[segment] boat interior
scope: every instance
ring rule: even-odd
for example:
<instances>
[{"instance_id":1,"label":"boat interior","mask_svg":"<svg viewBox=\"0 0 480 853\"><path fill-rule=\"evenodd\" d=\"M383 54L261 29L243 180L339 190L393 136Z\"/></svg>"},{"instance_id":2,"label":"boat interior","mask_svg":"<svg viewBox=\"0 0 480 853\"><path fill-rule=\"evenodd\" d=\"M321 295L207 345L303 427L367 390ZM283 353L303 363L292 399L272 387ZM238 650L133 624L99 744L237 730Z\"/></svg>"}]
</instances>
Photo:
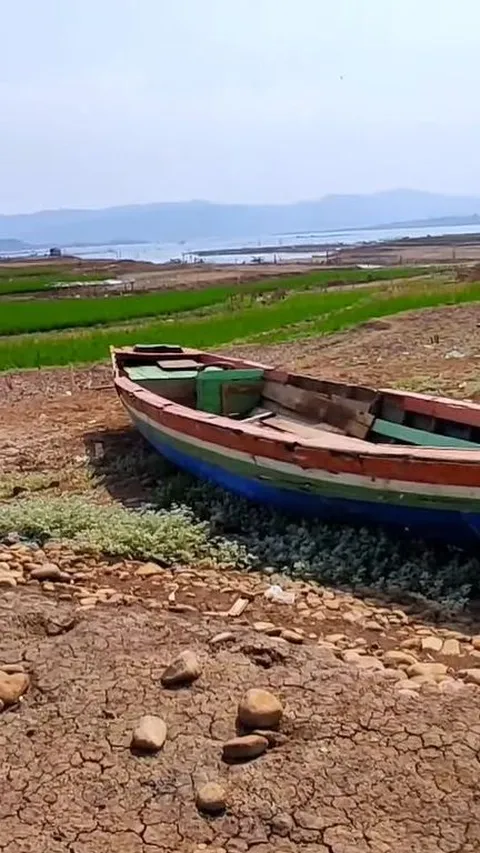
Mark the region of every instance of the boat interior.
<instances>
[{"instance_id":1,"label":"boat interior","mask_svg":"<svg viewBox=\"0 0 480 853\"><path fill-rule=\"evenodd\" d=\"M281 382L275 379L277 372L250 366L233 366L230 360L202 353L185 351L179 345L137 345L129 349L115 351L115 361L119 373L150 392L193 409L272 429L280 434L290 434L309 439L320 438L322 433L333 433L373 443L458 449L480 450L480 408L471 404L459 405L429 398L377 391L371 388L322 380L299 374L285 374Z\"/></svg>"}]
</instances>

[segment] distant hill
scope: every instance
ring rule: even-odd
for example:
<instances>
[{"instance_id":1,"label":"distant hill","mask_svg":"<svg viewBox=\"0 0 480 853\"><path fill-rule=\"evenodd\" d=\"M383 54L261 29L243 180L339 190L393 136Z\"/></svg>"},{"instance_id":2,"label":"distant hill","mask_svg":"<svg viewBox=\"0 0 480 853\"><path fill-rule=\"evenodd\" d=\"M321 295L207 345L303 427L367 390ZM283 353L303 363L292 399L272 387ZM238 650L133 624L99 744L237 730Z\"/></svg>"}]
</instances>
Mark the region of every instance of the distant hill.
<instances>
[{"instance_id":1,"label":"distant hill","mask_svg":"<svg viewBox=\"0 0 480 853\"><path fill-rule=\"evenodd\" d=\"M0 238L0 253L14 252L19 252L26 251L32 248L30 245L18 239L8 238Z\"/></svg>"},{"instance_id":2,"label":"distant hill","mask_svg":"<svg viewBox=\"0 0 480 853\"><path fill-rule=\"evenodd\" d=\"M255 235L286 234L293 236L299 232L375 226L381 223L392 222L399 223L480 215L480 198L467 196L450 196L411 190L393 190L365 195L329 195L317 200L281 205L216 204L205 201L196 201L115 207L98 210L54 210L28 214L0 216L0 238L13 239L44 245L69 245L75 243L90 243L115 242L120 233L131 241L177 242L182 240L199 241L215 238L226 240Z\"/></svg>"}]
</instances>

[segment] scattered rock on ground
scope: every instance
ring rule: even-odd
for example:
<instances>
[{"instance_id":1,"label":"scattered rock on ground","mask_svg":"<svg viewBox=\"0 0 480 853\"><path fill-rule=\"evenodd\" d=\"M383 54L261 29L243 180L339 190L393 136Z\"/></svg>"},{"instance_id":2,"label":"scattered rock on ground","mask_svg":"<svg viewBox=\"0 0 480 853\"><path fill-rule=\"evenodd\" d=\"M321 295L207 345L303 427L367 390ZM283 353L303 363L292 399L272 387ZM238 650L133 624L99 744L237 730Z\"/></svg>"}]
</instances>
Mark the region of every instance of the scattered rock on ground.
<instances>
[{"instance_id":1,"label":"scattered rock on ground","mask_svg":"<svg viewBox=\"0 0 480 853\"><path fill-rule=\"evenodd\" d=\"M165 741L167 733L167 728L163 719L154 715L146 715L141 717L134 729L132 734L131 747L138 750L155 752L161 749Z\"/></svg>"},{"instance_id":2,"label":"scattered rock on ground","mask_svg":"<svg viewBox=\"0 0 480 853\"><path fill-rule=\"evenodd\" d=\"M418 662L408 667L407 672L410 679L417 677L423 677L429 680L435 681L440 678L446 675L447 671L446 665L434 662Z\"/></svg>"},{"instance_id":3,"label":"scattered rock on ground","mask_svg":"<svg viewBox=\"0 0 480 853\"><path fill-rule=\"evenodd\" d=\"M256 757L262 754L268 748L268 741L266 737L251 734L239 737L235 737L224 743L223 748L223 759L229 761L235 761L248 760Z\"/></svg>"},{"instance_id":4,"label":"scattered rock on ground","mask_svg":"<svg viewBox=\"0 0 480 853\"><path fill-rule=\"evenodd\" d=\"M238 707L238 718L242 725L251 729L260 728L273 729L279 725L283 712L283 708L281 702L274 694L267 690L255 688L252 688L246 692L240 701Z\"/></svg>"},{"instance_id":5,"label":"scattered rock on ground","mask_svg":"<svg viewBox=\"0 0 480 853\"><path fill-rule=\"evenodd\" d=\"M176 686L189 684L196 680L200 675L202 670L196 654L190 650L185 650L176 657L167 667L164 671L161 677L161 681L164 686Z\"/></svg>"},{"instance_id":6,"label":"scattered rock on ground","mask_svg":"<svg viewBox=\"0 0 480 853\"><path fill-rule=\"evenodd\" d=\"M41 581L58 581L63 579L64 575L58 566L53 563L46 563L31 570L30 577L33 579Z\"/></svg>"},{"instance_id":7,"label":"scattered rock on ground","mask_svg":"<svg viewBox=\"0 0 480 853\"><path fill-rule=\"evenodd\" d=\"M468 669L462 670L459 673L460 677L464 678L467 683L471 683L475 684L480 685L480 668L472 668Z\"/></svg>"},{"instance_id":8,"label":"scattered rock on ground","mask_svg":"<svg viewBox=\"0 0 480 853\"><path fill-rule=\"evenodd\" d=\"M304 638L299 632L292 629L283 629L280 634L281 638L291 643L296 644L301 644L304 642Z\"/></svg>"},{"instance_id":9,"label":"scattered rock on ground","mask_svg":"<svg viewBox=\"0 0 480 853\"><path fill-rule=\"evenodd\" d=\"M427 651L440 652L442 648L443 644L443 640L439 637L431 635L433 636L427 636L422 638L421 643L421 647L423 651Z\"/></svg>"},{"instance_id":10,"label":"scattered rock on ground","mask_svg":"<svg viewBox=\"0 0 480 853\"><path fill-rule=\"evenodd\" d=\"M15 704L27 690L29 686L29 677L24 673L19 672L10 674L0 670L0 700L4 706Z\"/></svg>"},{"instance_id":11,"label":"scattered rock on ground","mask_svg":"<svg viewBox=\"0 0 480 853\"><path fill-rule=\"evenodd\" d=\"M139 567L134 574L139 577L149 577L161 574L164 574L164 570L158 565L152 562L149 562Z\"/></svg>"},{"instance_id":12,"label":"scattered rock on ground","mask_svg":"<svg viewBox=\"0 0 480 853\"><path fill-rule=\"evenodd\" d=\"M226 794L225 790L219 783L213 782L208 782L200 787L197 792L196 799L197 806L200 810L209 814L218 814L224 811L226 807Z\"/></svg>"}]
</instances>

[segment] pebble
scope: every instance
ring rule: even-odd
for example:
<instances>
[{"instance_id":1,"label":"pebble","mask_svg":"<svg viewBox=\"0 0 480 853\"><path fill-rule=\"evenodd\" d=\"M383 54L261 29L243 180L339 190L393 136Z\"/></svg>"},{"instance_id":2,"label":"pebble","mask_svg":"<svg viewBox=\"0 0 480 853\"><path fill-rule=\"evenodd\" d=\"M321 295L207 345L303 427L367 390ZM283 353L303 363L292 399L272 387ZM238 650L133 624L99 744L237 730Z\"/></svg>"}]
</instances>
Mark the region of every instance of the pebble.
<instances>
[{"instance_id":1,"label":"pebble","mask_svg":"<svg viewBox=\"0 0 480 853\"><path fill-rule=\"evenodd\" d=\"M212 645L218 645L235 640L235 634L230 631L225 631L218 634L211 638L210 643Z\"/></svg>"},{"instance_id":2,"label":"pebble","mask_svg":"<svg viewBox=\"0 0 480 853\"><path fill-rule=\"evenodd\" d=\"M444 641L442 647L442 654L448 656L459 656L461 653L461 649L460 644L458 640L454 638L449 638Z\"/></svg>"},{"instance_id":3,"label":"pebble","mask_svg":"<svg viewBox=\"0 0 480 853\"><path fill-rule=\"evenodd\" d=\"M418 662L408 667L407 672L410 679L417 677L424 677L431 681L435 681L440 678L446 675L447 671L447 666L441 663Z\"/></svg>"},{"instance_id":4,"label":"pebble","mask_svg":"<svg viewBox=\"0 0 480 853\"><path fill-rule=\"evenodd\" d=\"M255 622L253 625L253 629L258 632L266 634L270 636L279 635L282 630L280 626L278 626L271 622L266 621L264 622Z\"/></svg>"},{"instance_id":5,"label":"pebble","mask_svg":"<svg viewBox=\"0 0 480 853\"><path fill-rule=\"evenodd\" d=\"M251 734L239 737L235 737L224 743L223 748L223 760L246 760L254 758L265 752L268 746L268 741L266 737Z\"/></svg>"},{"instance_id":6,"label":"pebble","mask_svg":"<svg viewBox=\"0 0 480 853\"><path fill-rule=\"evenodd\" d=\"M267 739L270 748L274 748L283 745L288 742L288 736L278 731L267 729L255 729L252 734L258 735Z\"/></svg>"},{"instance_id":7,"label":"pebble","mask_svg":"<svg viewBox=\"0 0 480 853\"><path fill-rule=\"evenodd\" d=\"M225 810L226 806L226 794L225 790L219 783L213 782L208 782L198 789L196 797L196 803L199 810L209 814L219 814Z\"/></svg>"},{"instance_id":8,"label":"pebble","mask_svg":"<svg viewBox=\"0 0 480 853\"><path fill-rule=\"evenodd\" d=\"M302 635L296 631L292 629L282 629L280 635L282 639L294 644L301 644L305 641Z\"/></svg>"},{"instance_id":9,"label":"pebble","mask_svg":"<svg viewBox=\"0 0 480 853\"><path fill-rule=\"evenodd\" d=\"M10 674L0 670L0 701L6 706L15 704L27 690L29 686L29 677L24 673L14 673Z\"/></svg>"},{"instance_id":10,"label":"pebble","mask_svg":"<svg viewBox=\"0 0 480 853\"><path fill-rule=\"evenodd\" d=\"M480 685L480 668L469 668L471 669L460 670L459 674L467 683L471 683L475 684Z\"/></svg>"},{"instance_id":11,"label":"pebble","mask_svg":"<svg viewBox=\"0 0 480 853\"><path fill-rule=\"evenodd\" d=\"M238 707L238 719L245 726L252 729L257 728L262 728L271 729L276 728L279 724L283 714L283 708L279 699L271 692L263 689L253 688L246 692L240 701Z\"/></svg>"},{"instance_id":12,"label":"pebble","mask_svg":"<svg viewBox=\"0 0 480 853\"><path fill-rule=\"evenodd\" d=\"M132 734L131 747L138 750L155 752L161 749L165 741L167 734L167 728L163 719L157 716L151 715L144 715L138 722Z\"/></svg>"},{"instance_id":13,"label":"pebble","mask_svg":"<svg viewBox=\"0 0 480 853\"><path fill-rule=\"evenodd\" d=\"M405 651L399 650L389 650L383 654L383 661L385 664L402 665L400 664L412 665L417 662L415 656Z\"/></svg>"},{"instance_id":14,"label":"pebble","mask_svg":"<svg viewBox=\"0 0 480 853\"><path fill-rule=\"evenodd\" d=\"M139 577L150 577L155 575L164 574L165 570L158 565L152 562L149 562L139 567L135 572L135 575ZM126 576L130 575L127 571ZM122 574L126 574L123 571Z\"/></svg>"},{"instance_id":15,"label":"pebble","mask_svg":"<svg viewBox=\"0 0 480 853\"><path fill-rule=\"evenodd\" d=\"M291 816L287 814L280 813L271 818L271 828L273 833L282 837L286 837L290 834L294 827L294 822Z\"/></svg>"},{"instance_id":16,"label":"pebble","mask_svg":"<svg viewBox=\"0 0 480 853\"><path fill-rule=\"evenodd\" d=\"M442 650L443 642L441 638L433 635L421 638L421 647L423 651L428 651L439 652Z\"/></svg>"},{"instance_id":17,"label":"pebble","mask_svg":"<svg viewBox=\"0 0 480 853\"><path fill-rule=\"evenodd\" d=\"M31 570L30 577L33 579L41 581L54 581L63 579L63 574L58 566L53 563L46 563Z\"/></svg>"},{"instance_id":18,"label":"pebble","mask_svg":"<svg viewBox=\"0 0 480 853\"><path fill-rule=\"evenodd\" d=\"M195 653L190 650L186 650L177 656L165 669L161 677L161 681L164 686L173 686L190 684L201 676L201 666Z\"/></svg>"}]
</instances>

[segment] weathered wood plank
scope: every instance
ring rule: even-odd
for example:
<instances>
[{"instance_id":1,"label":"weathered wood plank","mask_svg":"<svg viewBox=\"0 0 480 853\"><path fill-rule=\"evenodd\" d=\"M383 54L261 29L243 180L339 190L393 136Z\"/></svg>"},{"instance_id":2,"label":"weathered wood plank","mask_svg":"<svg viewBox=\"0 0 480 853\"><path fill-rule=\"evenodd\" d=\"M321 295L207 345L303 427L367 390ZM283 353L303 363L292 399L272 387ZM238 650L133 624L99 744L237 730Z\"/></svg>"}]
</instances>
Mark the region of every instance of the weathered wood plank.
<instances>
[{"instance_id":1,"label":"weathered wood plank","mask_svg":"<svg viewBox=\"0 0 480 853\"><path fill-rule=\"evenodd\" d=\"M371 431L375 434L383 437L392 438L403 443L429 447L462 448L480 449L480 445L469 441L435 433L433 433L377 418L372 425Z\"/></svg>"}]
</instances>

